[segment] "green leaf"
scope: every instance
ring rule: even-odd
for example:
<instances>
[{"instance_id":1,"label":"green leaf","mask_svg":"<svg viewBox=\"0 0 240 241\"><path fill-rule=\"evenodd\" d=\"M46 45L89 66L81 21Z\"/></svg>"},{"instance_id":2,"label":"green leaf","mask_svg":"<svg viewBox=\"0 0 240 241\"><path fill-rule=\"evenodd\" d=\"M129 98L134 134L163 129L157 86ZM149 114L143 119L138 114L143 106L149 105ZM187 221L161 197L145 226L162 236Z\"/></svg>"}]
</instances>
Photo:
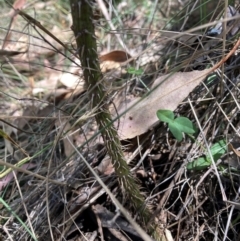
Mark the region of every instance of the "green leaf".
<instances>
[{"instance_id":1,"label":"green leaf","mask_svg":"<svg viewBox=\"0 0 240 241\"><path fill-rule=\"evenodd\" d=\"M127 70L127 71L129 74L133 74L138 76L143 74L144 72L144 70L140 68L141 69L136 69L133 67L129 67Z\"/></svg>"},{"instance_id":2,"label":"green leaf","mask_svg":"<svg viewBox=\"0 0 240 241\"><path fill-rule=\"evenodd\" d=\"M190 170L203 170L210 166L212 163L209 153L206 157L202 157L197 159L192 162L187 164L187 169ZM227 146L225 140L221 140L213 145L210 149L211 153L213 157L214 162L216 162L221 156L227 152Z\"/></svg>"},{"instance_id":3,"label":"green leaf","mask_svg":"<svg viewBox=\"0 0 240 241\"><path fill-rule=\"evenodd\" d=\"M209 86L212 82L213 84L213 82L217 77L216 73L214 73L208 76L206 81Z\"/></svg>"},{"instance_id":4,"label":"green leaf","mask_svg":"<svg viewBox=\"0 0 240 241\"><path fill-rule=\"evenodd\" d=\"M169 127L170 130L173 135L178 141L182 141L183 137L182 131L177 128L174 122L173 123L169 123L168 127Z\"/></svg>"},{"instance_id":5,"label":"green leaf","mask_svg":"<svg viewBox=\"0 0 240 241\"><path fill-rule=\"evenodd\" d=\"M184 117L179 117L175 119L174 120L174 115L173 111L169 110L158 110L156 114L160 121L162 121L168 123L169 128L174 137L179 141L181 141L183 137L183 133L192 134L193 134L196 132L196 128L193 124L188 118Z\"/></svg>"},{"instance_id":6,"label":"green leaf","mask_svg":"<svg viewBox=\"0 0 240 241\"><path fill-rule=\"evenodd\" d=\"M185 133L189 134L193 134L195 133L195 129L193 124L188 118L184 117L179 117L174 120L174 123L179 130Z\"/></svg>"},{"instance_id":7,"label":"green leaf","mask_svg":"<svg viewBox=\"0 0 240 241\"><path fill-rule=\"evenodd\" d=\"M199 158L194 161L187 164L187 170L196 170L198 171L203 170L210 166L211 164L211 160L205 157L201 157Z\"/></svg>"},{"instance_id":8,"label":"green leaf","mask_svg":"<svg viewBox=\"0 0 240 241\"><path fill-rule=\"evenodd\" d=\"M227 152L227 146L225 140L220 140L220 141L214 144L210 149L211 153L213 157L214 161L217 161L221 156ZM207 156L209 156L208 154Z\"/></svg>"},{"instance_id":9,"label":"green leaf","mask_svg":"<svg viewBox=\"0 0 240 241\"><path fill-rule=\"evenodd\" d=\"M171 123L174 119L174 113L170 110L158 110L156 114L158 115L156 116L160 119L159 120L167 123Z\"/></svg>"}]
</instances>

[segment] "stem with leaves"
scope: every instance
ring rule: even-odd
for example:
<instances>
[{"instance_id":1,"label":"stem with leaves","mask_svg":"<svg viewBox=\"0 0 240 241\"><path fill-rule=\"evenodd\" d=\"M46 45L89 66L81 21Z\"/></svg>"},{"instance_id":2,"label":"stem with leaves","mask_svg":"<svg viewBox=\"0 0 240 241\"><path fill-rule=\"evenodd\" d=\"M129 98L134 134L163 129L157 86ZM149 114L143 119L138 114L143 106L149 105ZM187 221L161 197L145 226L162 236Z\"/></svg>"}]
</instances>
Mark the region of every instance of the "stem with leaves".
<instances>
[{"instance_id":1,"label":"stem with leaves","mask_svg":"<svg viewBox=\"0 0 240 241\"><path fill-rule=\"evenodd\" d=\"M102 83L103 77L100 68L97 50L97 44L94 30L95 30L93 19L93 11L94 1L90 0L70 0L73 22L72 28L74 32L77 44L78 53L83 71L85 83L88 90L89 97L92 101L92 108L98 108L95 117L106 147L108 153L114 166L116 174L125 193L136 211L140 212L140 217L145 225L150 219L150 212L144 206L144 199L139 190L139 188L130 172L130 170L125 160L118 135L117 131L112 124L112 119L108 109L107 98L107 94Z\"/></svg>"}]
</instances>

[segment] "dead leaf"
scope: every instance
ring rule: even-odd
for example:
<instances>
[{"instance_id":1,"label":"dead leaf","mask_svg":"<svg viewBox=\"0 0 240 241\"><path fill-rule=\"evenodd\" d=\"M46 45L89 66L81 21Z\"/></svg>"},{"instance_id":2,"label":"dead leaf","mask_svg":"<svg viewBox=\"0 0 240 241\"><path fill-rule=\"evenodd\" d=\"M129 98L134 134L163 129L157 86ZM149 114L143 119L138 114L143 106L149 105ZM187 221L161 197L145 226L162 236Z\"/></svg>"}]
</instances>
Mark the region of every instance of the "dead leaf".
<instances>
[{"instance_id":1,"label":"dead leaf","mask_svg":"<svg viewBox=\"0 0 240 241\"><path fill-rule=\"evenodd\" d=\"M149 95L142 99L138 98L132 101L119 110L118 113L121 116L118 131L119 135L122 140L126 139L133 138L146 132L150 128L154 126L158 121L156 114L157 110L162 109L175 110L180 103L188 96L191 91L205 79L207 74L210 73L208 69L200 71L182 72L176 73L162 76L156 79L152 87L152 91ZM116 127L118 122L116 120ZM128 108L133 107L130 109Z\"/></svg>"},{"instance_id":2,"label":"dead leaf","mask_svg":"<svg viewBox=\"0 0 240 241\"><path fill-rule=\"evenodd\" d=\"M100 64L101 72L104 73L111 71L111 70L114 71L114 76L113 78L115 79L120 77L121 75L121 64L119 62L109 61L104 61L104 62ZM116 77L116 72L118 73ZM112 72L111 75L112 77Z\"/></svg>"},{"instance_id":3,"label":"dead leaf","mask_svg":"<svg viewBox=\"0 0 240 241\"><path fill-rule=\"evenodd\" d=\"M111 158L110 160L109 156L106 156L96 168L96 170L98 174L98 175L102 176L100 175L110 175L114 172L114 168L111 162Z\"/></svg>"},{"instance_id":4,"label":"dead leaf","mask_svg":"<svg viewBox=\"0 0 240 241\"><path fill-rule=\"evenodd\" d=\"M229 150L233 151L239 158L240 156L240 151L234 148L232 144L230 142L228 145Z\"/></svg>"},{"instance_id":5,"label":"dead leaf","mask_svg":"<svg viewBox=\"0 0 240 241\"><path fill-rule=\"evenodd\" d=\"M111 52L110 52L99 57L99 58L101 62L106 61L111 61L115 62L122 63L126 61L132 57L127 53L124 51L119 50L115 50Z\"/></svg>"},{"instance_id":6,"label":"dead leaf","mask_svg":"<svg viewBox=\"0 0 240 241\"><path fill-rule=\"evenodd\" d=\"M114 75L114 79L119 78L121 75L122 71L124 71L121 67L126 61L132 58L129 54L124 51L119 50L115 50L113 51L103 55L99 56L100 63L100 67L103 74L112 70L111 76ZM131 63L133 61L132 59Z\"/></svg>"},{"instance_id":7,"label":"dead leaf","mask_svg":"<svg viewBox=\"0 0 240 241\"><path fill-rule=\"evenodd\" d=\"M74 89L81 86L83 89L84 87L84 81L78 76L81 74L77 75L77 74L75 75L71 73L63 73L61 77L59 79L60 82L65 86L69 88Z\"/></svg>"}]
</instances>

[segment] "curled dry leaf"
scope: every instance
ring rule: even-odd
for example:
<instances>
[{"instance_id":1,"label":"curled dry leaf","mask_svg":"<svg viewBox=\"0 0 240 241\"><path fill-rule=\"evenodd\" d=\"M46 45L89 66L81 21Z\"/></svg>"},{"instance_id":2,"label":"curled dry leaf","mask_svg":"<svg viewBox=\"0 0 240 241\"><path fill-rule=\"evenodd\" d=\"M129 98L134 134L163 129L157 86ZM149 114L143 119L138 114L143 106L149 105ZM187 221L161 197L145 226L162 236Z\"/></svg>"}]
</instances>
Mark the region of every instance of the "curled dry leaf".
<instances>
[{"instance_id":1,"label":"curled dry leaf","mask_svg":"<svg viewBox=\"0 0 240 241\"><path fill-rule=\"evenodd\" d=\"M133 138L146 132L150 128L154 126L158 121L156 114L156 110L162 109L175 110L180 103L187 97L192 90L204 80L209 72L209 70L208 69L200 71L179 72L172 74L162 76L156 79L151 89L152 90L149 95L142 99L141 98L137 98L132 101L124 106L118 111L118 115L121 115L120 119L118 131L119 135L122 140L127 139ZM116 128L118 124L116 120Z\"/></svg>"},{"instance_id":2,"label":"curled dry leaf","mask_svg":"<svg viewBox=\"0 0 240 241\"><path fill-rule=\"evenodd\" d=\"M236 156L240 157L240 152L237 148L236 150L230 142L228 145L229 150L233 151L236 155Z\"/></svg>"},{"instance_id":3,"label":"curled dry leaf","mask_svg":"<svg viewBox=\"0 0 240 241\"><path fill-rule=\"evenodd\" d=\"M115 50L113 51L108 53L100 56L99 58L101 62L106 61L111 61L115 62L122 63L126 61L132 57L127 53L124 51L119 50Z\"/></svg>"},{"instance_id":4,"label":"curled dry leaf","mask_svg":"<svg viewBox=\"0 0 240 241\"><path fill-rule=\"evenodd\" d=\"M121 70L121 66L128 60L132 58L129 54L124 51L119 50L115 50L106 54L99 56L101 70L103 74L112 70L115 72L110 74L113 75L115 75L114 78L119 78L121 74L122 71L125 71L123 70ZM118 72L117 74L115 73Z\"/></svg>"}]
</instances>

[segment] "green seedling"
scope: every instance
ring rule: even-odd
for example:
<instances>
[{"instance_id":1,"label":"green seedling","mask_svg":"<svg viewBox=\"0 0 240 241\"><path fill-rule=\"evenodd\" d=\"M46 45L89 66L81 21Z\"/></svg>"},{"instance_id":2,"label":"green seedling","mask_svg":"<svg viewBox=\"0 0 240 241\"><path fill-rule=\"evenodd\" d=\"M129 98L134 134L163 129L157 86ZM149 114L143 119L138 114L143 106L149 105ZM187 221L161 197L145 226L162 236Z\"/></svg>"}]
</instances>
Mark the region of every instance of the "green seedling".
<instances>
[{"instance_id":1,"label":"green seedling","mask_svg":"<svg viewBox=\"0 0 240 241\"><path fill-rule=\"evenodd\" d=\"M187 168L189 170L203 170L212 165L211 157L210 157L211 155L215 163L223 154L225 154L227 151L227 146L225 140L220 140L220 141L214 144L210 149L210 155L208 152L205 157L201 157L197 159L192 162L188 163Z\"/></svg>"},{"instance_id":2,"label":"green seedling","mask_svg":"<svg viewBox=\"0 0 240 241\"><path fill-rule=\"evenodd\" d=\"M190 135L195 133L196 132L196 128L193 124L188 118L184 117L178 117L174 119L174 114L172 111L168 110L158 110L157 112L157 116L159 119L159 120L164 122L168 124L169 129L173 135L177 140L178 141L182 141L183 137L183 133L188 134Z\"/></svg>"},{"instance_id":3,"label":"green seedling","mask_svg":"<svg viewBox=\"0 0 240 241\"><path fill-rule=\"evenodd\" d=\"M143 74L144 70L140 68L141 69L137 69L133 67L129 67L127 70L127 71L129 74L133 74L137 76L141 76Z\"/></svg>"}]
</instances>

